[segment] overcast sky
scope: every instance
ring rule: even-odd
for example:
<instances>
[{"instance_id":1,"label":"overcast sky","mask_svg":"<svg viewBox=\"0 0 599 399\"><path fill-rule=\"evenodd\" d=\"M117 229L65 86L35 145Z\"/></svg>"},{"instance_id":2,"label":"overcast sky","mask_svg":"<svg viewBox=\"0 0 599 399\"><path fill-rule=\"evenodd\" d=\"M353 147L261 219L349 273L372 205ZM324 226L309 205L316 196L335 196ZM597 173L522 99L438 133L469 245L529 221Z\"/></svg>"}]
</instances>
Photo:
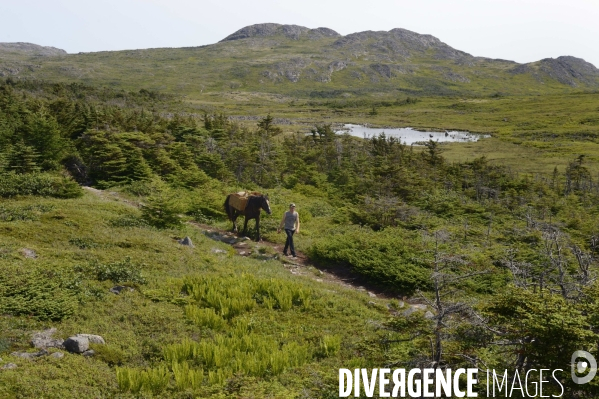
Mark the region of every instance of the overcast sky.
<instances>
[{"instance_id":1,"label":"overcast sky","mask_svg":"<svg viewBox=\"0 0 599 399\"><path fill-rule=\"evenodd\" d=\"M343 35L364 30L388 30L399 27L421 33L431 34L453 47L473 55L527 62L563 55L581 57L599 67L599 0L370 0L366 1L326 0L113 0L0 0L0 42L27 42L61 48L70 53L144 48L196 46L214 43L244 26L267 22L302 25L310 28L327 27L335 30Z\"/></svg>"}]
</instances>

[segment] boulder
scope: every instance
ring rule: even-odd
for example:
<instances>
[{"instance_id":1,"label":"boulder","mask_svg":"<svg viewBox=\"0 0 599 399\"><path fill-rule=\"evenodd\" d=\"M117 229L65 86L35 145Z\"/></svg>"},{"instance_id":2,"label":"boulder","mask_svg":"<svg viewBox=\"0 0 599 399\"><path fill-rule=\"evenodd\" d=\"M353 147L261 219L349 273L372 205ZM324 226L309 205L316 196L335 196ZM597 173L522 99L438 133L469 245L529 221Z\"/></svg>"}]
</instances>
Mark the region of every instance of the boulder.
<instances>
[{"instance_id":1,"label":"boulder","mask_svg":"<svg viewBox=\"0 0 599 399\"><path fill-rule=\"evenodd\" d=\"M194 246L190 237L187 236L182 239L178 241L181 245L188 246L192 248L194 247Z\"/></svg>"},{"instance_id":2,"label":"boulder","mask_svg":"<svg viewBox=\"0 0 599 399\"><path fill-rule=\"evenodd\" d=\"M3 366L2 365L2 369L7 370L12 369L16 369L18 366L16 364L12 363L8 363Z\"/></svg>"},{"instance_id":3,"label":"boulder","mask_svg":"<svg viewBox=\"0 0 599 399\"><path fill-rule=\"evenodd\" d=\"M60 352L55 352L50 355L50 356L54 358L60 359L64 357L64 353Z\"/></svg>"},{"instance_id":4,"label":"boulder","mask_svg":"<svg viewBox=\"0 0 599 399\"><path fill-rule=\"evenodd\" d=\"M87 338L89 343L94 344L100 344L104 345L105 343L105 341L103 337L98 335L88 334L77 334L76 337L82 337Z\"/></svg>"},{"instance_id":5,"label":"boulder","mask_svg":"<svg viewBox=\"0 0 599 399\"><path fill-rule=\"evenodd\" d=\"M56 328L52 328L39 332L35 332L32 337L31 343L33 347L40 349L53 348L63 348L63 340L57 339L52 338L53 334L57 331Z\"/></svg>"},{"instance_id":6,"label":"boulder","mask_svg":"<svg viewBox=\"0 0 599 399\"><path fill-rule=\"evenodd\" d=\"M63 344L66 350L72 353L82 353L89 349L89 341L87 337L79 336L73 336L66 339Z\"/></svg>"},{"instance_id":7,"label":"boulder","mask_svg":"<svg viewBox=\"0 0 599 399\"><path fill-rule=\"evenodd\" d=\"M91 357L95 355L95 351L90 349L90 350L85 351L82 355L86 357Z\"/></svg>"}]
</instances>

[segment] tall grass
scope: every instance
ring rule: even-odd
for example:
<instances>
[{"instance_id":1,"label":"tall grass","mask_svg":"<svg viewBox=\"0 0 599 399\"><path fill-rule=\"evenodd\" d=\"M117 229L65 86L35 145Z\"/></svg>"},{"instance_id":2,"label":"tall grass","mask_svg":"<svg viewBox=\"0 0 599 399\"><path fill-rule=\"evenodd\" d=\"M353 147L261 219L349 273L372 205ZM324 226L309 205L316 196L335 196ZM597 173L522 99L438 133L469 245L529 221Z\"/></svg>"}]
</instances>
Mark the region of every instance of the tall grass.
<instances>
[{"instance_id":1,"label":"tall grass","mask_svg":"<svg viewBox=\"0 0 599 399\"><path fill-rule=\"evenodd\" d=\"M164 350L164 359L172 364L182 364L187 362L200 365L209 372L209 381L214 384L223 374L215 374L222 370L256 376L277 375L290 368L301 366L312 358L312 352L307 345L301 345L296 342L282 344L274 339L251 333L243 336L233 336L217 335L213 340L196 342L187 339L178 344L167 345Z\"/></svg>"},{"instance_id":2,"label":"tall grass","mask_svg":"<svg viewBox=\"0 0 599 399\"><path fill-rule=\"evenodd\" d=\"M310 309L313 291L300 284L282 279L258 279L250 275L243 274L229 277L205 276L185 280L183 290L187 293L201 306L214 309L215 314L227 320L246 312L250 311L257 305L261 305L269 309L278 309L282 311L289 311L294 305L303 309ZM220 326L219 321L207 311L194 310L186 307L186 315L200 325L210 326L212 324Z\"/></svg>"},{"instance_id":3,"label":"tall grass","mask_svg":"<svg viewBox=\"0 0 599 399\"><path fill-rule=\"evenodd\" d=\"M119 388L123 391L128 391L134 393L138 393L142 391L150 392L154 394L158 394L166 389L170 381L171 375L165 366L160 366L156 368L150 368L143 370L132 368L123 368L117 367L116 372Z\"/></svg>"}]
</instances>

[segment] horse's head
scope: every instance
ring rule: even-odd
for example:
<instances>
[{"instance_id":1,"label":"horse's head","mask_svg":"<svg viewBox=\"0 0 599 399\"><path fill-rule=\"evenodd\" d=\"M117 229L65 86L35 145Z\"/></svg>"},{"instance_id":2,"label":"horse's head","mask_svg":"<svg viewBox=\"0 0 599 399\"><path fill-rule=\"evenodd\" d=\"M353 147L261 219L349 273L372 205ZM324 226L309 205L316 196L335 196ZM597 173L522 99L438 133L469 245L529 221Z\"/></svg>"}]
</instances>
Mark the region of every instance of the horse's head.
<instances>
[{"instance_id":1,"label":"horse's head","mask_svg":"<svg viewBox=\"0 0 599 399\"><path fill-rule=\"evenodd\" d=\"M269 200L268 195L263 195L262 197L261 204L261 208L266 211L269 215L272 213Z\"/></svg>"}]
</instances>

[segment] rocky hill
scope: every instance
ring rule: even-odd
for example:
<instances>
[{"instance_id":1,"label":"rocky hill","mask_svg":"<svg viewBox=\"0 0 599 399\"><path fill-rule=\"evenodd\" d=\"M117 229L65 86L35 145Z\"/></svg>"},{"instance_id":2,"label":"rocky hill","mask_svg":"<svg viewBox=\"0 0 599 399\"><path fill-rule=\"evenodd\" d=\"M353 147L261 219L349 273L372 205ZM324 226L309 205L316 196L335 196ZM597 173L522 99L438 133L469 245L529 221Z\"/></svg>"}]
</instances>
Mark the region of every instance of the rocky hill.
<instances>
[{"instance_id":1,"label":"rocky hill","mask_svg":"<svg viewBox=\"0 0 599 399\"><path fill-rule=\"evenodd\" d=\"M595 90L599 88L599 69L584 60L569 56L523 64L510 61L477 57L454 48L435 37L398 28L388 31L364 31L343 36L331 29L267 23L244 27L212 45L186 48L169 48L74 54L67 54L62 50L21 43L0 45L0 76L42 79L57 81L77 81L132 89L141 87L197 97L226 92L263 93L296 97L326 98L363 96L394 97L401 95L448 95L537 94L575 90ZM55 57L38 57L41 55L55 55Z\"/></svg>"},{"instance_id":2,"label":"rocky hill","mask_svg":"<svg viewBox=\"0 0 599 399\"><path fill-rule=\"evenodd\" d=\"M0 43L0 56L6 53L16 53L35 56L50 56L65 55L68 53L64 50L53 47L36 45L36 44L20 42L15 43Z\"/></svg>"}]
</instances>

